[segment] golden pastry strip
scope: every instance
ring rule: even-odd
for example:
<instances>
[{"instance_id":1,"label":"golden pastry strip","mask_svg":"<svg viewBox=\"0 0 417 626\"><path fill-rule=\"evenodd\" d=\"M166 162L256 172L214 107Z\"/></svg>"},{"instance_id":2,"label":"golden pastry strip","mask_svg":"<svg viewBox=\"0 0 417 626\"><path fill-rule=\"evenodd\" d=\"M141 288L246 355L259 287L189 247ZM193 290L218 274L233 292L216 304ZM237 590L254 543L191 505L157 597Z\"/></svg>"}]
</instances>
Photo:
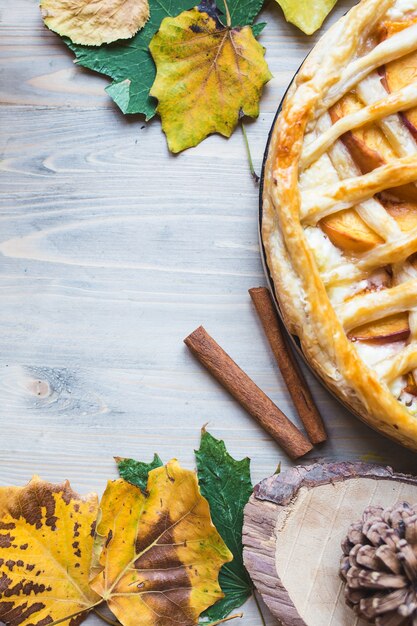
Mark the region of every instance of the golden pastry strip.
<instances>
[{"instance_id":1,"label":"golden pastry strip","mask_svg":"<svg viewBox=\"0 0 417 626\"><path fill-rule=\"evenodd\" d=\"M362 256L355 266L350 263L345 263L320 275L324 284L328 286L333 286L339 283L351 283L360 281L366 278L371 270L388 265L404 261L416 251L417 247L417 228L403 235L395 241L382 244Z\"/></svg>"},{"instance_id":2,"label":"golden pastry strip","mask_svg":"<svg viewBox=\"0 0 417 626\"><path fill-rule=\"evenodd\" d=\"M330 185L324 189L308 192L303 194L301 209L301 220L308 224L314 224L327 215L354 206L371 198L376 194L390 188L414 182L417 178L417 155L412 155L388 163L364 175L350 179L342 180L338 183Z\"/></svg>"},{"instance_id":3,"label":"golden pastry strip","mask_svg":"<svg viewBox=\"0 0 417 626\"><path fill-rule=\"evenodd\" d=\"M300 169L303 170L315 161L345 133L354 129L392 114L406 110L417 105L417 82L405 87L401 90L390 95L379 101L351 114L344 117L334 124L312 144L303 150L302 157L300 163Z\"/></svg>"},{"instance_id":4,"label":"golden pastry strip","mask_svg":"<svg viewBox=\"0 0 417 626\"><path fill-rule=\"evenodd\" d=\"M340 284L358 282L366 279L369 274L369 270L365 269L362 270L356 266L349 264L343 264L332 270L323 273L321 276L323 283L327 287L333 287Z\"/></svg>"},{"instance_id":5,"label":"golden pastry strip","mask_svg":"<svg viewBox=\"0 0 417 626\"><path fill-rule=\"evenodd\" d=\"M397 223L375 197L355 206L355 209L360 216L371 229L384 240L390 240L395 238L402 233ZM330 163L334 170L337 179L341 179L352 178L361 174L360 170L352 158L349 152L340 140L330 147L329 151ZM318 137L320 133L325 133L333 126L330 116L327 112L318 121L314 135ZM413 139L414 153L417 152L417 146Z\"/></svg>"},{"instance_id":6,"label":"golden pastry strip","mask_svg":"<svg viewBox=\"0 0 417 626\"><path fill-rule=\"evenodd\" d=\"M403 261L414 253L417 249L417 229L413 229L400 237L395 241L383 244L366 253L358 263L358 270L368 270Z\"/></svg>"},{"instance_id":7,"label":"golden pastry strip","mask_svg":"<svg viewBox=\"0 0 417 626\"><path fill-rule=\"evenodd\" d=\"M338 316L346 331L348 331L358 326L393 314L407 311L417 305L417 280L411 280L394 287L355 296L336 309Z\"/></svg>"},{"instance_id":8,"label":"golden pastry strip","mask_svg":"<svg viewBox=\"0 0 417 626\"><path fill-rule=\"evenodd\" d=\"M413 342L404 349L396 354L395 356L389 359L386 359L377 364L375 369L381 378L385 383L389 383L396 378L405 374L417 368L417 343Z\"/></svg>"},{"instance_id":9,"label":"golden pastry strip","mask_svg":"<svg viewBox=\"0 0 417 626\"><path fill-rule=\"evenodd\" d=\"M339 81L332 87L328 91L323 100L323 109L328 109L332 106L344 95L373 71L382 65L402 57L409 53L414 52L417 48L417 24L415 24L396 34L379 44L369 53L351 62L341 74ZM321 112L321 107L318 107L318 111Z\"/></svg>"},{"instance_id":10,"label":"golden pastry strip","mask_svg":"<svg viewBox=\"0 0 417 626\"><path fill-rule=\"evenodd\" d=\"M396 221L385 209L380 202L378 202L373 198L368 200L355 207L358 214L365 222L372 229L384 240L389 241L396 238L401 235L401 230Z\"/></svg>"},{"instance_id":11,"label":"golden pastry strip","mask_svg":"<svg viewBox=\"0 0 417 626\"><path fill-rule=\"evenodd\" d=\"M395 152L399 156L405 156L416 153L417 145L412 135L401 119L398 115L391 115L378 121L378 125L383 131ZM365 104L369 105L387 96L387 92L381 83L381 77L375 72L368 76L365 80L358 84L355 89L359 97Z\"/></svg>"}]
</instances>

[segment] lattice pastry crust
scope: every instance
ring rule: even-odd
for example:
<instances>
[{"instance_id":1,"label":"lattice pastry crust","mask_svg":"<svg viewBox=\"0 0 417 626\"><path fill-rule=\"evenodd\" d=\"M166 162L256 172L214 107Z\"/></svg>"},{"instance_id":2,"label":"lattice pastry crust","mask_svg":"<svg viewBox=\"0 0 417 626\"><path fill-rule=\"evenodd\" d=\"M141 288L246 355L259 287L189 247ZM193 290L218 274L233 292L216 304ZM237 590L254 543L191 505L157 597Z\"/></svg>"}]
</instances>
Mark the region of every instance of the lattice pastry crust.
<instances>
[{"instance_id":1,"label":"lattice pastry crust","mask_svg":"<svg viewBox=\"0 0 417 626\"><path fill-rule=\"evenodd\" d=\"M286 97L272 134L264 181L262 236L279 303L290 331L299 337L307 359L329 387L371 426L411 449L417 450L417 317L417 226L417 130L412 123L417 115L417 59L417 0L363 0L327 32L304 63Z\"/></svg>"}]
</instances>

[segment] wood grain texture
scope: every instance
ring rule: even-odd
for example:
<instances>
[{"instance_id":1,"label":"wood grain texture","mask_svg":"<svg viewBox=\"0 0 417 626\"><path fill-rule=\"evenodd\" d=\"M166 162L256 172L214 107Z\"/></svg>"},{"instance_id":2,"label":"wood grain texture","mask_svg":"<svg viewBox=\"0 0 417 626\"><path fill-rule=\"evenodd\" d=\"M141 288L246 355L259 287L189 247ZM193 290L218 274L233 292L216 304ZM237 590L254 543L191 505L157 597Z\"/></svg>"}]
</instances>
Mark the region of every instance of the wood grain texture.
<instances>
[{"instance_id":1,"label":"wood grain texture","mask_svg":"<svg viewBox=\"0 0 417 626\"><path fill-rule=\"evenodd\" d=\"M417 477L394 473L392 468L362 463L348 463L344 462L295 467L266 479L257 485L246 507L243 530L244 562L257 588L270 609L282 622L284 626L367 626L345 603L342 582L339 578L340 559L342 555L341 541L345 538L350 525L360 519L364 510L372 504L387 508L402 500L414 504L417 494Z\"/></svg>"},{"instance_id":2,"label":"wood grain texture","mask_svg":"<svg viewBox=\"0 0 417 626\"><path fill-rule=\"evenodd\" d=\"M251 577L270 611L276 616L285 611L286 617L286 626L306 626L305 621L301 618L288 593L277 575L275 559L276 546L275 531L280 508L268 501L258 501L252 495L245 509L245 526L244 531L245 553L245 565L251 573Z\"/></svg>"},{"instance_id":3,"label":"wood grain texture","mask_svg":"<svg viewBox=\"0 0 417 626\"><path fill-rule=\"evenodd\" d=\"M108 81L74 65L70 51L41 24L36 0L1 0L0 54L2 103L0 137L1 148L0 265L0 483L23 484L35 473L54 482L69 478L76 489L102 491L108 478L116 475L113 454L149 460L155 450L166 460L175 455L185 466L194 467L193 450L198 444L200 427L207 421L214 435L224 438L234 457L251 456L254 483L271 474L281 460L288 465L278 447L190 355L181 340L201 323L293 422L300 425L246 290L265 283L258 247L258 191L249 174L242 136L239 130L228 141L216 135L178 157L169 156L158 119L145 125L140 116L123 117L103 90ZM269 22L261 38L274 78L265 90L258 121L246 125L253 156L259 170L267 137L278 103L298 66L318 37L307 38L283 21L279 7L271 0L260 18ZM313 394L326 423L330 440L313 454L332 459L373 458L393 465L400 471L412 471L416 457L372 432L348 413L307 373ZM250 602L241 626L258 626L259 618ZM355 0L341 0L330 21L341 15Z\"/></svg>"}]
</instances>

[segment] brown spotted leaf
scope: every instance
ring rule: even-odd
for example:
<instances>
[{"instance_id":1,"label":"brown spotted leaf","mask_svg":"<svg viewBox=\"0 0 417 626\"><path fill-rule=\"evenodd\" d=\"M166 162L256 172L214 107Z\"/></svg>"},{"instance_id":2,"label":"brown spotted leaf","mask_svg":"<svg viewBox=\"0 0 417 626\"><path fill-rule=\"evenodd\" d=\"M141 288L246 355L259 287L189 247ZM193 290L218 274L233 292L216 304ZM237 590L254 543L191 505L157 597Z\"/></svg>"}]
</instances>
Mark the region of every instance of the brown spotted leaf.
<instances>
[{"instance_id":1,"label":"brown spotted leaf","mask_svg":"<svg viewBox=\"0 0 417 626\"><path fill-rule=\"evenodd\" d=\"M218 581L218 574L222 565L233 558L211 521L209 506L199 491L196 473L181 468L175 459L165 466L154 469L149 474L146 492L122 480L110 481L100 504L100 516L96 531L96 557L93 563L91 587L107 602L110 609L124 626L195 626L200 613L223 596Z\"/></svg>"},{"instance_id":2,"label":"brown spotted leaf","mask_svg":"<svg viewBox=\"0 0 417 626\"><path fill-rule=\"evenodd\" d=\"M88 580L93 542L94 526L98 510L97 496L93 494L82 497L73 491L68 482L60 485L49 484L36 477L25 487L0 487L0 621L11 626L44 626L59 621L66 626L77 626L86 615L87 611L101 599L90 589Z\"/></svg>"}]
</instances>

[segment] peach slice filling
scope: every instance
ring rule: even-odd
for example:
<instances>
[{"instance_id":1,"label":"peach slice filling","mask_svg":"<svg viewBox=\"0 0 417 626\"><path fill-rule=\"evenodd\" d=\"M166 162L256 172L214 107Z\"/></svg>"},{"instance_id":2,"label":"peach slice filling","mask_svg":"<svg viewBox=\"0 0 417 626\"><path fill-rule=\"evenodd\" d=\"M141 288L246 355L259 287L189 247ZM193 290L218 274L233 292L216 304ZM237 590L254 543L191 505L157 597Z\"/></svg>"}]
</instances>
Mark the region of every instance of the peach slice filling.
<instances>
[{"instance_id":1,"label":"peach slice filling","mask_svg":"<svg viewBox=\"0 0 417 626\"><path fill-rule=\"evenodd\" d=\"M349 151L353 159L361 173L365 174L385 164L390 161L397 159L398 155L394 152L382 131L374 122L365 126L355 129L344 134L341 139ZM354 92L350 92L345 96L330 109L329 113L333 123L349 114L362 109L363 105ZM417 202L417 188L415 184L406 184L386 191L382 196L386 196L397 201L408 202ZM417 54L415 62L417 63Z\"/></svg>"},{"instance_id":2,"label":"peach slice filling","mask_svg":"<svg viewBox=\"0 0 417 626\"><path fill-rule=\"evenodd\" d=\"M375 246L384 242L380 236L367 225L354 209L348 209L336 213L322 219L319 225L335 246L347 253L358 254L369 251ZM372 124L346 133L342 138L354 161L362 173L366 173L397 157L394 153L382 132L376 125ZM386 209L398 223L401 229L405 231L417 227L417 187L411 184L401 186L385 193L380 199ZM335 105L330 112L331 117L334 122L346 115L363 107L354 94L350 93Z\"/></svg>"},{"instance_id":3,"label":"peach slice filling","mask_svg":"<svg viewBox=\"0 0 417 626\"><path fill-rule=\"evenodd\" d=\"M404 389L405 392L410 394L414 396L417 396L417 383L414 375L413 372L409 372L406 376L406 380L407 384L405 388Z\"/></svg>"},{"instance_id":4,"label":"peach slice filling","mask_svg":"<svg viewBox=\"0 0 417 626\"><path fill-rule=\"evenodd\" d=\"M389 63L384 67L383 78L384 84L389 92L394 92L417 80L417 51ZM380 40L386 39L412 25L417 23L417 16L413 16L406 20L385 22L380 29ZM412 108L402 114L403 120L416 139L417 137L417 108Z\"/></svg>"},{"instance_id":5,"label":"peach slice filling","mask_svg":"<svg viewBox=\"0 0 417 626\"><path fill-rule=\"evenodd\" d=\"M408 321L408 313L398 313L370 323L365 324L356 328L348 333L348 337L353 341L362 341L380 343L392 343L398 341L404 341L408 338L410 331Z\"/></svg>"},{"instance_id":6,"label":"peach slice filling","mask_svg":"<svg viewBox=\"0 0 417 626\"><path fill-rule=\"evenodd\" d=\"M383 242L382 238L366 224L354 209L348 209L329 216L320 221L319 226L334 245L350 256L367 252ZM397 157L381 129L374 123L348 132L340 137L361 173L365 174ZM352 340L374 344L386 344L408 340L410 332L407 312L387 316L382 319L365 324L350 331L347 336ZM378 199L404 232L417 228L417 186L413 183L388 190L379 195ZM412 53L401 59L390 63L383 69L382 80L388 92L394 92L417 80L417 53ZM342 117L362 108L363 104L354 91L346 95L329 110L333 124ZM384 39L417 22L417 16L406 21L385 23L379 33L380 39ZM417 107L401 114L404 122L417 140ZM407 389L417 391L417 385L411 372L407 378ZM390 287L390 278L388 283L379 286L379 288Z\"/></svg>"},{"instance_id":7,"label":"peach slice filling","mask_svg":"<svg viewBox=\"0 0 417 626\"><path fill-rule=\"evenodd\" d=\"M401 312L361 325L351 330L348 334L348 338L352 341L358 341L379 344L393 343L407 340L410 334L409 321L407 312ZM372 275L368 280L368 287L364 290L353 295L349 300L353 300L357 297L371 291L381 291L392 286L392 277L391 268L381 268Z\"/></svg>"},{"instance_id":8,"label":"peach slice filling","mask_svg":"<svg viewBox=\"0 0 417 626\"><path fill-rule=\"evenodd\" d=\"M335 246L346 252L357 253L365 252L373 248L376 244L383 243L383 240L370 228L367 225L353 209L346 209L322 219L319 224L321 228Z\"/></svg>"}]
</instances>

